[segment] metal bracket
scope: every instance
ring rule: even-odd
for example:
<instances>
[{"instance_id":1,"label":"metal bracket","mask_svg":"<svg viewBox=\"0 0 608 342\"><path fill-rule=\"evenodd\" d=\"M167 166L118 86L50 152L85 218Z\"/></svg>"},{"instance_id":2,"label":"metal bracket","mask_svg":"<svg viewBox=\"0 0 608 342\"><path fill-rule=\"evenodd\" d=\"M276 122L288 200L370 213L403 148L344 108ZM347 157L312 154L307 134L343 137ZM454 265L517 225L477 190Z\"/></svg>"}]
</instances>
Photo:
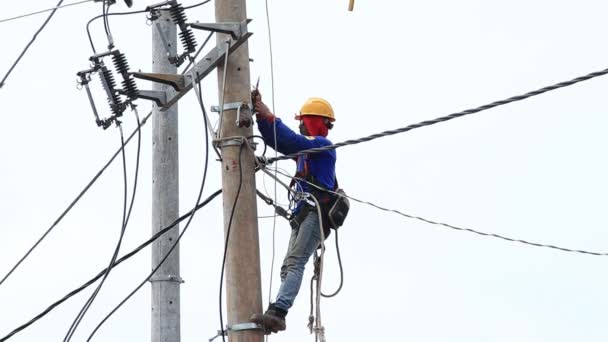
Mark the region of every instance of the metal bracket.
<instances>
[{"instance_id":1,"label":"metal bracket","mask_svg":"<svg viewBox=\"0 0 608 342\"><path fill-rule=\"evenodd\" d=\"M240 146L244 144L244 137L233 137L231 138L223 138L218 140L214 140L213 142L214 146L221 148L229 146Z\"/></svg>"},{"instance_id":2,"label":"metal bracket","mask_svg":"<svg viewBox=\"0 0 608 342\"><path fill-rule=\"evenodd\" d=\"M232 110L237 109L237 116L236 125L239 127L250 127L253 122L251 112L253 107L249 103L245 102L234 102L232 103L224 104L223 111ZM218 112L218 113L222 112L220 106L212 106L211 109L212 112ZM241 110L243 108L249 109L249 115L242 115Z\"/></svg>"},{"instance_id":3,"label":"metal bracket","mask_svg":"<svg viewBox=\"0 0 608 342\"><path fill-rule=\"evenodd\" d=\"M213 140L213 145L220 148L230 146L240 146L244 144L245 142L245 137L243 136L238 136L234 137L231 137L216 139ZM255 149L256 151L257 145L258 144L253 141L253 137L249 138L247 138L248 143L254 151Z\"/></svg>"},{"instance_id":4,"label":"metal bracket","mask_svg":"<svg viewBox=\"0 0 608 342\"><path fill-rule=\"evenodd\" d=\"M173 275L165 275L163 276L156 276L149 279L150 282L174 282L182 284L186 282L179 276Z\"/></svg>"},{"instance_id":5,"label":"metal bracket","mask_svg":"<svg viewBox=\"0 0 608 342\"><path fill-rule=\"evenodd\" d=\"M193 88L193 83L201 80L213 71L217 66L222 64L226 54L234 52L237 49L252 36L252 33L246 32L231 44L229 48L222 44L209 51L205 57L203 57L201 61L196 63L194 67L197 71L195 79L187 79L184 88L177 93L174 97L170 99L167 103L160 111L165 111L167 110L189 91Z\"/></svg>"},{"instance_id":6,"label":"metal bracket","mask_svg":"<svg viewBox=\"0 0 608 342\"><path fill-rule=\"evenodd\" d=\"M183 75L172 74L160 73L150 73L136 72L132 72L129 74L136 78L150 81L164 84L172 86L177 92L183 91L186 87L186 77Z\"/></svg>"},{"instance_id":7,"label":"metal bracket","mask_svg":"<svg viewBox=\"0 0 608 342\"><path fill-rule=\"evenodd\" d=\"M236 40L245 33L247 32L247 24L253 20L248 18L246 21L240 22L234 22L212 23L190 23L186 24L192 28L209 31L221 33L230 34L233 39Z\"/></svg>"},{"instance_id":8,"label":"metal bracket","mask_svg":"<svg viewBox=\"0 0 608 342\"><path fill-rule=\"evenodd\" d=\"M229 47L224 44L220 44L208 52L206 56L193 66L193 70L196 70L196 77L187 77L183 75L135 72L130 73L133 77L141 79L171 85L177 92L172 98L168 99L164 105L159 110L166 111L176 103L188 92L194 87L194 83L198 82L211 73L217 66L222 64L226 54L232 53L251 37L252 33L246 31L246 27L249 20L245 20L239 24L240 26L239 35L237 39L231 43ZM239 118L239 124L247 124L246 118Z\"/></svg>"},{"instance_id":9,"label":"metal bracket","mask_svg":"<svg viewBox=\"0 0 608 342\"><path fill-rule=\"evenodd\" d=\"M231 325L227 325L225 330L218 330L216 335L208 340L211 342L213 341L217 338L221 336L227 336L229 331L238 332L238 331L255 330L264 330L264 328L260 325L256 323L248 322L246 323L240 323Z\"/></svg>"},{"instance_id":10,"label":"metal bracket","mask_svg":"<svg viewBox=\"0 0 608 342\"><path fill-rule=\"evenodd\" d=\"M227 325L227 330L230 331L235 331L256 330L263 330L262 326L256 323L249 322L247 323L240 323L231 325Z\"/></svg>"},{"instance_id":11,"label":"metal bracket","mask_svg":"<svg viewBox=\"0 0 608 342\"><path fill-rule=\"evenodd\" d=\"M139 90L138 93L138 98L153 101L158 107L162 107L165 103L168 96L167 92L165 91L147 90ZM117 92L122 95L124 95L127 93L122 89L117 89Z\"/></svg>"}]
</instances>

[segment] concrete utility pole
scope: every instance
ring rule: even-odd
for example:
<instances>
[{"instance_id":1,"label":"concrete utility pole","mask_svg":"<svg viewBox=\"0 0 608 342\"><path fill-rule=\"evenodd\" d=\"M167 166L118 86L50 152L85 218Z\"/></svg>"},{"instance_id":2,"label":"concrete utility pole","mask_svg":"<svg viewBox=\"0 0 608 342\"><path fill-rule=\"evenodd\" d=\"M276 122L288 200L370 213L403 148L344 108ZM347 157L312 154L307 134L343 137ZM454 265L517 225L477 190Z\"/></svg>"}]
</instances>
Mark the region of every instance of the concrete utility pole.
<instances>
[{"instance_id":1,"label":"concrete utility pole","mask_svg":"<svg viewBox=\"0 0 608 342\"><path fill-rule=\"evenodd\" d=\"M240 181L239 165L242 165L242 184L239 197L231 227L226 264L226 297L228 320L228 325L247 323L252 314L262 312L260 264L255 187L254 155L247 147L236 144L224 144L221 148L223 160L222 165L223 204L225 233L226 232ZM219 65L218 70L220 101L222 96L224 67L227 67L223 117L220 132L221 138L252 136L253 128L240 128L235 125L237 110L226 110L227 105L231 103L250 103L250 82L248 45L245 43L229 56L228 66ZM246 0L215 0L216 22L240 22L246 19ZM263 333L259 330L246 330L234 331L228 331L229 341L248 342L263 342ZM225 45L229 35L218 34L217 46Z\"/></svg>"},{"instance_id":2,"label":"concrete utility pole","mask_svg":"<svg viewBox=\"0 0 608 342\"><path fill-rule=\"evenodd\" d=\"M159 111L155 104L152 121L153 125L153 132L152 215L152 233L156 233L177 219L179 214L178 122L177 102L168 111ZM151 332L152 342L180 342L180 286L181 282L179 266L179 247L175 247L171 255L151 278L152 290L152 313ZM160 18L155 21L152 27L153 65L153 72L160 73L177 74L177 68L169 62L163 39L155 26L157 22L167 41L172 56L176 55L177 49L177 41L176 26L172 23L168 11L162 9ZM177 226L153 243L152 252L152 268L156 267L176 241L179 234L179 227ZM153 89L159 91L167 91L168 97L172 97L175 92L170 86L155 82Z\"/></svg>"}]
</instances>

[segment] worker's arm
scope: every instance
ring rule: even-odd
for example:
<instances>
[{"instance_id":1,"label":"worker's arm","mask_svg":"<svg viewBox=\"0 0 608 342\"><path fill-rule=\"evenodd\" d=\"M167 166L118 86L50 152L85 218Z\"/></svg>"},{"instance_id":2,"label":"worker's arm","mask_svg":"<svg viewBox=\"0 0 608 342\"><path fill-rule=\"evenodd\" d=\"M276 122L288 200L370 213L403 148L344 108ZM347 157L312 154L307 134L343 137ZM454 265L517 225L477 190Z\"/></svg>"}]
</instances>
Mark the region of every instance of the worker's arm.
<instances>
[{"instance_id":1,"label":"worker's arm","mask_svg":"<svg viewBox=\"0 0 608 342\"><path fill-rule=\"evenodd\" d=\"M258 123L258 128L265 142L268 146L275 147L275 125L276 127L276 147L277 151L285 155L295 153L304 150L329 145L332 143L324 137L309 137L298 134L282 123L281 119L275 117L273 114L262 100L261 95L257 89L252 92L252 100L256 114L256 118Z\"/></svg>"},{"instance_id":2,"label":"worker's arm","mask_svg":"<svg viewBox=\"0 0 608 342\"><path fill-rule=\"evenodd\" d=\"M326 146L332 144L329 140L321 136L315 137L310 137L298 134L285 125L280 118L265 116L267 117L258 117L257 121L259 130L264 139L265 143L269 146L273 148L275 147L274 132L274 126L276 123L276 131L277 151L286 155L313 148Z\"/></svg>"}]
</instances>

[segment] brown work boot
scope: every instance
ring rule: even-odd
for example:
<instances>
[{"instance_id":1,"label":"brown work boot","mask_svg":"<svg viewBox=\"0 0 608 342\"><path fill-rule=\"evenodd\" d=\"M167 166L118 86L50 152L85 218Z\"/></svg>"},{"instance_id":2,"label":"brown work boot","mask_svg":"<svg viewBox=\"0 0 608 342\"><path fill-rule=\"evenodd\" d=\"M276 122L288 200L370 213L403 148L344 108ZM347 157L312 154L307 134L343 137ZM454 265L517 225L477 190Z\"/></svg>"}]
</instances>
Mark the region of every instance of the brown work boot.
<instances>
[{"instance_id":1,"label":"brown work boot","mask_svg":"<svg viewBox=\"0 0 608 342\"><path fill-rule=\"evenodd\" d=\"M264 314L255 314L249 319L253 322L258 324L262 326L265 331L265 334L277 333L278 331L282 331L286 329L285 317L287 313L287 311L277 307L274 304L270 304L269 307Z\"/></svg>"}]
</instances>

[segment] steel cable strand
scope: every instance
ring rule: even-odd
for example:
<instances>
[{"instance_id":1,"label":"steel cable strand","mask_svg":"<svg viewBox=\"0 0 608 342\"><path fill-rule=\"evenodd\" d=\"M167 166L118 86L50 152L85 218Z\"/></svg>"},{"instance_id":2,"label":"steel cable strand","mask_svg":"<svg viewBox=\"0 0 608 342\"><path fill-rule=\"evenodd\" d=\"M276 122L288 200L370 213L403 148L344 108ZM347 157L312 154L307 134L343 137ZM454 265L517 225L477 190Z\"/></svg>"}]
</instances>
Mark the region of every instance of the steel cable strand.
<instances>
[{"instance_id":1,"label":"steel cable strand","mask_svg":"<svg viewBox=\"0 0 608 342\"><path fill-rule=\"evenodd\" d=\"M113 266L114 268L135 255L169 231L175 226L192 215L196 212L204 207L219 195L223 191L220 189L215 192L204 201L198 205L195 209L185 214L158 232L149 239L133 250L116 261L116 262ZM44 310L26 323L18 327L5 336L0 338L0 342L4 342L16 334L32 325L34 323L45 316L57 307L75 295L81 292L104 275L107 269L103 269L97 275L66 295L49 306Z\"/></svg>"},{"instance_id":2,"label":"steel cable strand","mask_svg":"<svg viewBox=\"0 0 608 342\"><path fill-rule=\"evenodd\" d=\"M193 220L195 210L199 205L205 185L208 171L209 153L209 144L208 123L205 117L204 119L205 143L205 161L202 182L194 208L184 228L172 246L167 253L159 263L145 279L126 297L109 313L105 316L103 320L97 325L88 338L87 342L91 341L91 340L95 334L108 319L123 305L148 282L161 266L168 258L176 247ZM199 87L198 95L200 105L204 114L204 107L202 99L202 94L200 86Z\"/></svg>"},{"instance_id":3,"label":"steel cable strand","mask_svg":"<svg viewBox=\"0 0 608 342\"><path fill-rule=\"evenodd\" d=\"M94 291L85 303L76 317L73 322L64 338L64 342L69 342L76 331L79 325L100 291L109 275L118 256L127 225L127 200L128 194L127 179L126 155L124 147L125 144L123 130L121 125L118 125L120 136L122 149L123 171L124 194L123 197L123 213L119 238L106 271L100 282ZM134 185L133 197L131 203L131 209L134 200L136 185ZM140 144L141 140L139 135L138 143ZM137 160L137 165L139 165L139 160ZM139 151L139 145L138 147L138 153Z\"/></svg>"},{"instance_id":4,"label":"steel cable strand","mask_svg":"<svg viewBox=\"0 0 608 342\"><path fill-rule=\"evenodd\" d=\"M458 227L445 223L438 222L420 217L404 213L398 210L385 208L370 202L358 199L348 195L342 195L330 190L324 189L299 177L294 177L282 172L278 172L283 176L296 179L305 182L318 189L341 196L344 196L356 202L369 205L377 209L398 214L407 218L418 220L430 224L443 226L455 230L468 232L483 236L496 238L512 242L520 243L537 247L549 248L565 252L579 253L582 254L598 256L608 256L608 252L596 252L562 247L554 245L527 241L522 239L512 238L493 233L488 233L469 228Z\"/></svg>"},{"instance_id":5,"label":"steel cable strand","mask_svg":"<svg viewBox=\"0 0 608 342\"><path fill-rule=\"evenodd\" d=\"M83 196L99 178L111 164L124 148L124 146L121 146L108 161L89 182L76 197L37 241L0 281L0 285L2 285L24 261L51 232L56 227ZM152 112L149 112L144 118L141 123L130 135L125 141L125 146L129 143L136 133L138 133L151 116Z\"/></svg>"},{"instance_id":6,"label":"steel cable strand","mask_svg":"<svg viewBox=\"0 0 608 342\"><path fill-rule=\"evenodd\" d=\"M506 99L493 102L476 108L470 109L440 117L432 120L428 120L397 129L388 130L357 139L353 139L331 145L305 150L292 154L268 159L266 163L272 163L276 161L292 159L295 157L302 156L306 154L318 153L330 150L334 150L340 147L357 144L370 141L379 138L406 132L415 129L440 123L464 116L473 114L487 110L496 107L519 101L551 91L608 74L608 69L595 72L567 81L562 82L536 90L524 94L511 97Z\"/></svg>"}]
</instances>

